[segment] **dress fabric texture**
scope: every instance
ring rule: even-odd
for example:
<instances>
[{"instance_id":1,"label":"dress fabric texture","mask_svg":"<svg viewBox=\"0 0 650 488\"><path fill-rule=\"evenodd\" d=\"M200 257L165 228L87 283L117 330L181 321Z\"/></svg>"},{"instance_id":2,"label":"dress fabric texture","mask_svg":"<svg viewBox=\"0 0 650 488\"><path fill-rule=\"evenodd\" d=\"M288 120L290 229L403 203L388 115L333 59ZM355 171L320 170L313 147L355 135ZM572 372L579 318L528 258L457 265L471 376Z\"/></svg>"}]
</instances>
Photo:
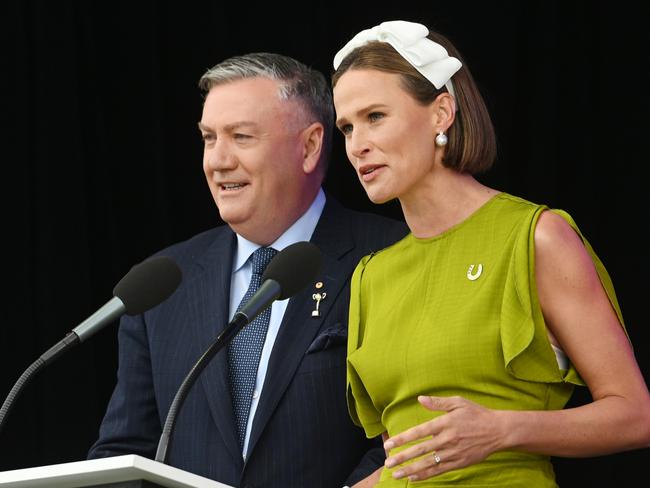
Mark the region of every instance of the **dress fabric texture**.
<instances>
[{"instance_id":1,"label":"dress fabric texture","mask_svg":"<svg viewBox=\"0 0 650 488\"><path fill-rule=\"evenodd\" d=\"M356 268L352 279L347 364L347 398L350 415L355 423L363 427L369 438L387 431L391 436L444 413L428 411L417 402L418 395L449 396L459 395L489 408L517 410L554 410L564 408L575 386L584 384L572 365L566 370L560 369L550 343L535 288L534 230L540 214L549 208L500 192L463 222L433 238L419 239L410 234L390 247L364 257ZM515 487L557 487L549 456L512 451L494 453L481 463L418 482L391 479L392 470L383 469L380 488L414 486ZM564 218L583 239L622 326L623 322L612 284L607 272L568 214L561 210L552 210Z\"/></svg>"}]
</instances>

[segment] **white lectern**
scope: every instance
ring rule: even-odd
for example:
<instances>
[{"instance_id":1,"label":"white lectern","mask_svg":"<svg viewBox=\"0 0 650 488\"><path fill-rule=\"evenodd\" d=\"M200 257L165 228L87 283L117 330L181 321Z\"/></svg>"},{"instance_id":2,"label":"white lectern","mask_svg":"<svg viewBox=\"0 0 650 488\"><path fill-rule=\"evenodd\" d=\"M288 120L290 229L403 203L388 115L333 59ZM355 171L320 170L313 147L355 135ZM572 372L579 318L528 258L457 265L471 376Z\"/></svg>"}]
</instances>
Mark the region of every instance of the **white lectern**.
<instances>
[{"instance_id":1,"label":"white lectern","mask_svg":"<svg viewBox=\"0 0 650 488\"><path fill-rule=\"evenodd\" d=\"M121 456L29 468L0 472L0 488L133 488L233 488L228 485L221 483L136 455Z\"/></svg>"}]
</instances>

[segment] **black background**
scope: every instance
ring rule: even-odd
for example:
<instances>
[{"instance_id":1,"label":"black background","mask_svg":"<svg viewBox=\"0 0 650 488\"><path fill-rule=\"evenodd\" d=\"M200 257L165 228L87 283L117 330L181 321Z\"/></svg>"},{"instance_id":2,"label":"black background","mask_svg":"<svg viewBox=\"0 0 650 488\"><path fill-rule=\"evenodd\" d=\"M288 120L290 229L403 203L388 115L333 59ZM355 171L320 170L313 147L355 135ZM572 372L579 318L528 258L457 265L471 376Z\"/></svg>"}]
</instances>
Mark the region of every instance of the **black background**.
<instances>
[{"instance_id":1,"label":"black background","mask_svg":"<svg viewBox=\"0 0 650 488\"><path fill-rule=\"evenodd\" d=\"M646 209L648 120L650 68L648 26L634 2L479 2L459 1L397 2L381 8L377 2L319 2L292 4L284 2L152 1L6 1L0 4L2 203L3 281L0 356L0 393L3 398L30 363L111 297L113 285L135 264L160 248L221 223L201 172L201 144L197 127L203 101L196 83L205 70L226 57L253 51L275 51L295 57L330 75L333 55L354 33L388 19L420 21L446 34L462 52L485 97L497 129L500 156L494 170L480 179L496 188L570 212L607 267L615 283L624 318L646 381L650 378L650 335L645 308L648 269ZM109 326L38 374L20 396L0 433L0 470L82 460L95 437L116 378L116 327ZM554 459L559 481L562 486L634 486L650 456L648 449L589 459ZM398 204L370 205L346 160L340 135L336 137L334 160L324 187L350 207L401 217ZM578 390L571 404L588 400L588 392Z\"/></svg>"}]
</instances>

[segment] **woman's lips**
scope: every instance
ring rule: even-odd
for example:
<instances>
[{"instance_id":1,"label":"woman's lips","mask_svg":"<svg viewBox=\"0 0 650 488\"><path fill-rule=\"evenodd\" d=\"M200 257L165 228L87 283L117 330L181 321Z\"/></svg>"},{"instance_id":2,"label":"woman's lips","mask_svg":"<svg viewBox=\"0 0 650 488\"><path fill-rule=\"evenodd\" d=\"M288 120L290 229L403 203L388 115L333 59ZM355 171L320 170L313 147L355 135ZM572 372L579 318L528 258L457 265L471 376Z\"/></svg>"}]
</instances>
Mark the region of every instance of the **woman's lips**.
<instances>
[{"instance_id":1,"label":"woman's lips","mask_svg":"<svg viewBox=\"0 0 650 488\"><path fill-rule=\"evenodd\" d=\"M358 171L361 178L363 182L369 182L377 178L381 173L386 166L377 164L367 164L361 166Z\"/></svg>"}]
</instances>

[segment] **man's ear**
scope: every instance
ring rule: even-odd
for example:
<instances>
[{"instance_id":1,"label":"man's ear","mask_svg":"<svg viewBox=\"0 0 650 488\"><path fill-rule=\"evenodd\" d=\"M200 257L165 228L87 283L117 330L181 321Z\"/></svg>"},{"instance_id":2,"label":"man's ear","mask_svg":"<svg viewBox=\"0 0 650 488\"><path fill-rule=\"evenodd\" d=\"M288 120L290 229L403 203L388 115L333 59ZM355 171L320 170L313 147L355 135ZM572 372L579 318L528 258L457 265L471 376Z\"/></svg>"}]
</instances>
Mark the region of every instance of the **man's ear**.
<instances>
[{"instance_id":1,"label":"man's ear","mask_svg":"<svg viewBox=\"0 0 650 488\"><path fill-rule=\"evenodd\" d=\"M303 149L303 169L306 174L311 174L317 169L323 145L324 131L322 124L318 122L314 122L302 131Z\"/></svg>"},{"instance_id":2,"label":"man's ear","mask_svg":"<svg viewBox=\"0 0 650 488\"><path fill-rule=\"evenodd\" d=\"M449 128L455 120L456 107L456 103L453 97L449 93L445 92L439 95L434 101L431 106L432 108L433 124L437 133L442 132L446 133Z\"/></svg>"}]
</instances>

